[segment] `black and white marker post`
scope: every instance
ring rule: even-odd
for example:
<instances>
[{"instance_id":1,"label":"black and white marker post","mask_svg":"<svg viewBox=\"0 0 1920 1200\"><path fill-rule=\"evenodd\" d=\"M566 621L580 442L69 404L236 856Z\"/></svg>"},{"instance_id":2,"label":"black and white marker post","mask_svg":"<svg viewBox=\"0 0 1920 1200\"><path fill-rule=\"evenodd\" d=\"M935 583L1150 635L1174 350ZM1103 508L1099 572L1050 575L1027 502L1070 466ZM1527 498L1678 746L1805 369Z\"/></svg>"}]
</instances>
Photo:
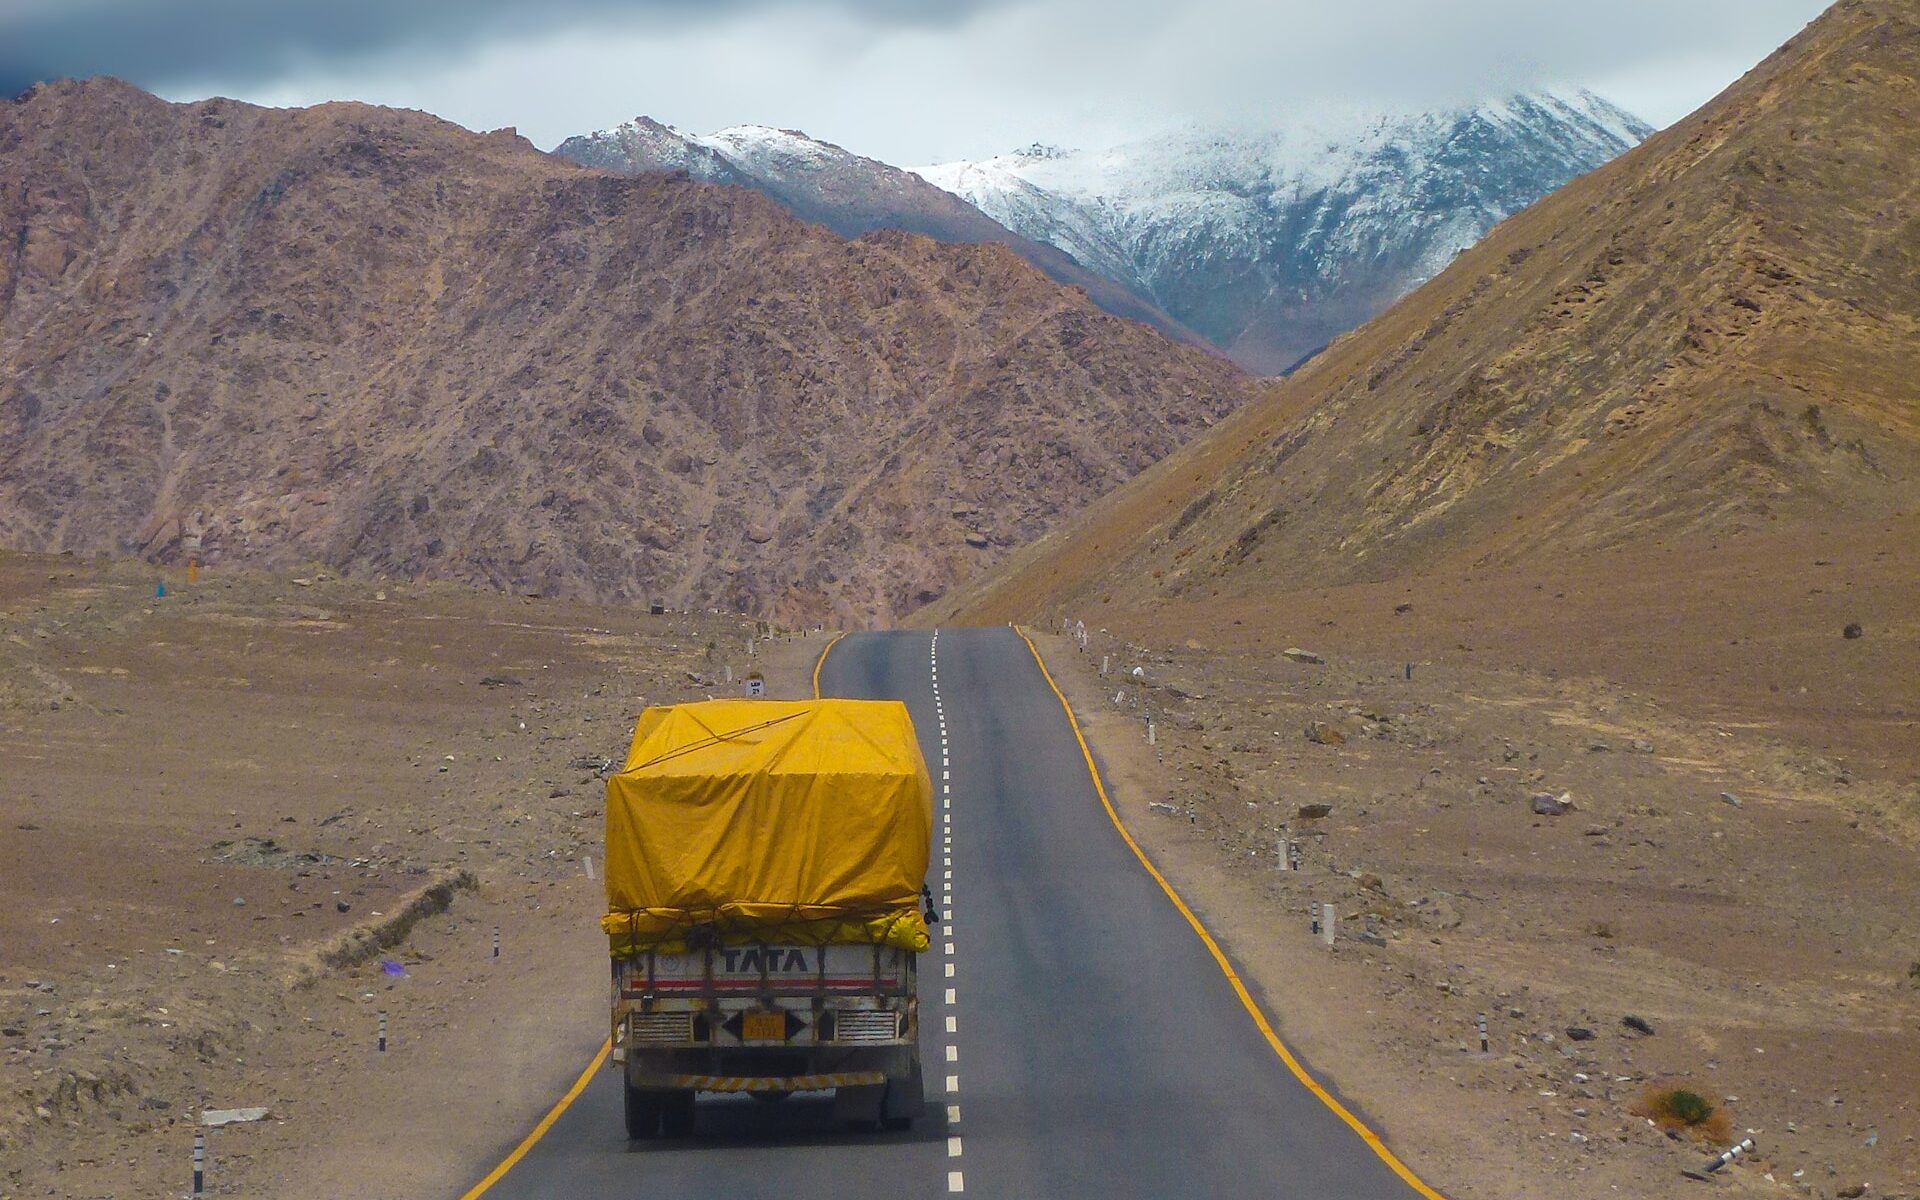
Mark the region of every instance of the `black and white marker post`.
<instances>
[{"instance_id":1,"label":"black and white marker post","mask_svg":"<svg viewBox=\"0 0 1920 1200\"><path fill-rule=\"evenodd\" d=\"M1753 1138L1747 1137L1710 1161L1703 1168L1706 1173L1715 1173L1731 1163L1743 1153L1751 1152L1756 1146Z\"/></svg>"},{"instance_id":2,"label":"black and white marker post","mask_svg":"<svg viewBox=\"0 0 1920 1200\"><path fill-rule=\"evenodd\" d=\"M387 1051L388 1037L388 1013L383 1010L378 1013L377 1051L382 1052Z\"/></svg>"},{"instance_id":3,"label":"black and white marker post","mask_svg":"<svg viewBox=\"0 0 1920 1200\"><path fill-rule=\"evenodd\" d=\"M492 957L497 960L500 956L500 931L499 927L495 926L492 931Z\"/></svg>"},{"instance_id":4,"label":"black and white marker post","mask_svg":"<svg viewBox=\"0 0 1920 1200\"><path fill-rule=\"evenodd\" d=\"M195 1132L192 1156L192 1196L199 1196L204 1193L204 1174L206 1137L204 1132Z\"/></svg>"},{"instance_id":5,"label":"black and white marker post","mask_svg":"<svg viewBox=\"0 0 1920 1200\"><path fill-rule=\"evenodd\" d=\"M1477 1014L1477 1025L1480 1047L1480 1053L1485 1054L1489 1053L1488 1015L1484 1012Z\"/></svg>"}]
</instances>

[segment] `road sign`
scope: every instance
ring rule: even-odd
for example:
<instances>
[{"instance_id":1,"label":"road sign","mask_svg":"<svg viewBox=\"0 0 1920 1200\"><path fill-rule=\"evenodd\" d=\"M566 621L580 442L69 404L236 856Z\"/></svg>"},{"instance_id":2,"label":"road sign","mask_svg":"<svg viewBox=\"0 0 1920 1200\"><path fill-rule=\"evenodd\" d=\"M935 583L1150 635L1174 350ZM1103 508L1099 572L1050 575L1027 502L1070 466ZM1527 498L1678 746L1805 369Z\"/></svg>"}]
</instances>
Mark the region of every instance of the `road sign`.
<instances>
[{"instance_id":1,"label":"road sign","mask_svg":"<svg viewBox=\"0 0 1920 1200\"><path fill-rule=\"evenodd\" d=\"M746 695L750 698L764 698L766 694L765 679L756 671L745 678L745 687Z\"/></svg>"}]
</instances>

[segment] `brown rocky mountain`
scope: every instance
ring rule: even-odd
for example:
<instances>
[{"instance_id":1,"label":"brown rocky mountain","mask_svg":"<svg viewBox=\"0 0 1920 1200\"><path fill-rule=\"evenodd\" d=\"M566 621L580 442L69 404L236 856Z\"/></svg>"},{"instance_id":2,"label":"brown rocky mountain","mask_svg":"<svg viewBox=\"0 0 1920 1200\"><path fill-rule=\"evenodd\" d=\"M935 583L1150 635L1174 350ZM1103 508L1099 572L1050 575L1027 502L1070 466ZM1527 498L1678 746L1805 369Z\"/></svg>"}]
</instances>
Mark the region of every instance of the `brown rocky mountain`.
<instances>
[{"instance_id":1,"label":"brown rocky mountain","mask_svg":"<svg viewBox=\"0 0 1920 1200\"><path fill-rule=\"evenodd\" d=\"M1550 556L1821 521L1886 518L1920 506L1920 195L1911 166L1920 149L1920 8L1905 0L1844 0L1700 112L1504 223L1443 274L1219 426L1010 562L996 578L929 610L992 620L1065 606L1081 614L1268 594L1275 588L1334 585L1453 567L1538 563Z\"/></svg>"},{"instance_id":2,"label":"brown rocky mountain","mask_svg":"<svg viewBox=\"0 0 1920 1200\"><path fill-rule=\"evenodd\" d=\"M1251 383L1222 359L1106 313L997 245L955 246L896 232L845 241L750 191L661 175L623 177L550 158L507 130L479 136L425 115L344 103L277 111L221 100L177 106L107 79L38 87L0 110L0 542L12 548L179 556L197 535L206 559L286 568L315 560L359 572L434 576L555 593L737 608L774 616L873 619L927 601L1165 454L1249 397Z\"/></svg>"}]
</instances>

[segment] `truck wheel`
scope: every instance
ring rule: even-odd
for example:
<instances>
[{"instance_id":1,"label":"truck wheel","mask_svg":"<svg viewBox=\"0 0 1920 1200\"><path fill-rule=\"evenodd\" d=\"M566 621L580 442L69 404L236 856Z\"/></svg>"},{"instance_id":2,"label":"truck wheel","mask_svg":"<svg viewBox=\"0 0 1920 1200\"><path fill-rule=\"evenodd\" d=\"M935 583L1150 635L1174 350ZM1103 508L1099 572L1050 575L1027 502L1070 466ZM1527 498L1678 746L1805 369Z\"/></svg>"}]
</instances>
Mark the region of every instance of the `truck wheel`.
<instances>
[{"instance_id":1,"label":"truck wheel","mask_svg":"<svg viewBox=\"0 0 1920 1200\"><path fill-rule=\"evenodd\" d=\"M692 1136L695 1130L695 1093L691 1089L664 1093L660 1119L663 1136L681 1138Z\"/></svg>"},{"instance_id":2,"label":"truck wheel","mask_svg":"<svg viewBox=\"0 0 1920 1200\"><path fill-rule=\"evenodd\" d=\"M624 1112L626 1131L630 1140L653 1139L660 1131L662 1112L660 1093L643 1090L626 1083L624 1087Z\"/></svg>"}]
</instances>

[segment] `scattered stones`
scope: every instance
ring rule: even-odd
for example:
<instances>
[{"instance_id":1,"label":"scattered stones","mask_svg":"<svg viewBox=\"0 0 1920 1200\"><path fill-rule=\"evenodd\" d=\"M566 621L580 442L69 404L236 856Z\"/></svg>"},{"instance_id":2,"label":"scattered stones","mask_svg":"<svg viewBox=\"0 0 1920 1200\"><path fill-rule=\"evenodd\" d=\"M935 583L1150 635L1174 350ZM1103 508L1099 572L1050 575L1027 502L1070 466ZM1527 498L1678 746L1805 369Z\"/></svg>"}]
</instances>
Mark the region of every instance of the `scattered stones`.
<instances>
[{"instance_id":1,"label":"scattered stones","mask_svg":"<svg viewBox=\"0 0 1920 1200\"><path fill-rule=\"evenodd\" d=\"M1843 637L1849 640L1858 639L1862 637L1864 632L1862 627L1857 621L1846 625L1843 630Z\"/></svg>"},{"instance_id":2,"label":"scattered stones","mask_svg":"<svg viewBox=\"0 0 1920 1200\"><path fill-rule=\"evenodd\" d=\"M1652 1035L1656 1032L1650 1022L1638 1016L1629 1014L1622 1018L1622 1025L1626 1028L1645 1035Z\"/></svg>"},{"instance_id":3,"label":"scattered stones","mask_svg":"<svg viewBox=\"0 0 1920 1200\"><path fill-rule=\"evenodd\" d=\"M345 913L350 910L351 904L347 901L343 899L341 900L336 900L335 905L336 911L340 913Z\"/></svg>"},{"instance_id":4,"label":"scattered stones","mask_svg":"<svg viewBox=\"0 0 1920 1200\"><path fill-rule=\"evenodd\" d=\"M1150 803L1149 807L1151 811L1172 815L1177 815L1178 810L1175 805L1168 803L1155 801Z\"/></svg>"},{"instance_id":5,"label":"scattered stones","mask_svg":"<svg viewBox=\"0 0 1920 1200\"><path fill-rule=\"evenodd\" d=\"M1580 1042L1592 1040L1595 1036L1594 1031L1586 1027L1573 1026L1565 1028L1565 1033L1569 1040Z\"/></svg>"},{"instance_id":6,"label":"scattered stones","mask_svg":"<svg viewBox=\"0 0 1920 1200\"><path fill-rule=\"evenodd\" d=\"M1720 795L1721 799L1728 804L1737 808L1742 807L1742 801L1736 794L1728 791L1723 791Z\"/></svg>"},{"instance_id":7,"label":"scattered stones","mask_svg":"<svg viewBox=\"0 0 1920 1200\"><path fill-rule=\"evenodd\" d=\"M1282 652L1282 657L1297 663L1316 665L1324 664L1325 660L1321 655L1298 647L1289 647Z\"/></svg>"},{"instance_id":8,"label":"scattered stones","mask_svg":"<svg viewBox=\"0 0 1920 1200\"><path fill-rule=\"evenodd\" d=\"M234 907L246 907L247 901L242 897L234 897L232 903Z\"/></svg>"},{"instance_id":9,"label":"scattered stones","mask_svg":"<svg viewBox=\"0 0 1920 1200\"><path fill-rule=\"evenodd\" d=\"M1414 605L1410 602L1403 602L1396 605L1394 611L1398 615L1404 615L1412 611Z\"/></svg>"},{"instance_id":10,"label":"scattered stones","mask_svg":"<svg viewBox=\"0 0 1920 1200\"><path fill-rule=\"evenodd\" d=\"M1307 740L1316 744L1327 745L1344 745L1348 738L1338 729L1323 721L1310 721L1305 727L1304 733Z\"/></svg>"},{"instance_id":11,"label":"scattered stones","mask_svg":"<svg viewBox=\"0 0 1920 1200\"><path fill-rule=\"evenodd\" d=\"M1330 815L1333 806L1329 803L1311 803L1299 805L1295 813L1299 819L1321 819Z\"/></svg>"},{"instance_id":12,"label":"scattered stones","mask_svg":"<svg viewBox=\"0 0 1920 1200\"><path fill-rule=\"evenodd\" d=\"M1545 816L1559 816L1576 808L1568 792L1556 797L1551 792L1538 792L1531 797L1531 808L1535 814Z\"/></svg>"},{"instance_id":13,"label":"scattered stones","mask_svg":"<svg viewBox=\"0 0 1920 1200\"><path fill-rule=\"evenodd\" d=\"M1630 744L1632 751L1641 754L1654 754L1656 750L1655 745L1651 740L1644 738L1634 738Z\"/></svg>"}]
</instances>

